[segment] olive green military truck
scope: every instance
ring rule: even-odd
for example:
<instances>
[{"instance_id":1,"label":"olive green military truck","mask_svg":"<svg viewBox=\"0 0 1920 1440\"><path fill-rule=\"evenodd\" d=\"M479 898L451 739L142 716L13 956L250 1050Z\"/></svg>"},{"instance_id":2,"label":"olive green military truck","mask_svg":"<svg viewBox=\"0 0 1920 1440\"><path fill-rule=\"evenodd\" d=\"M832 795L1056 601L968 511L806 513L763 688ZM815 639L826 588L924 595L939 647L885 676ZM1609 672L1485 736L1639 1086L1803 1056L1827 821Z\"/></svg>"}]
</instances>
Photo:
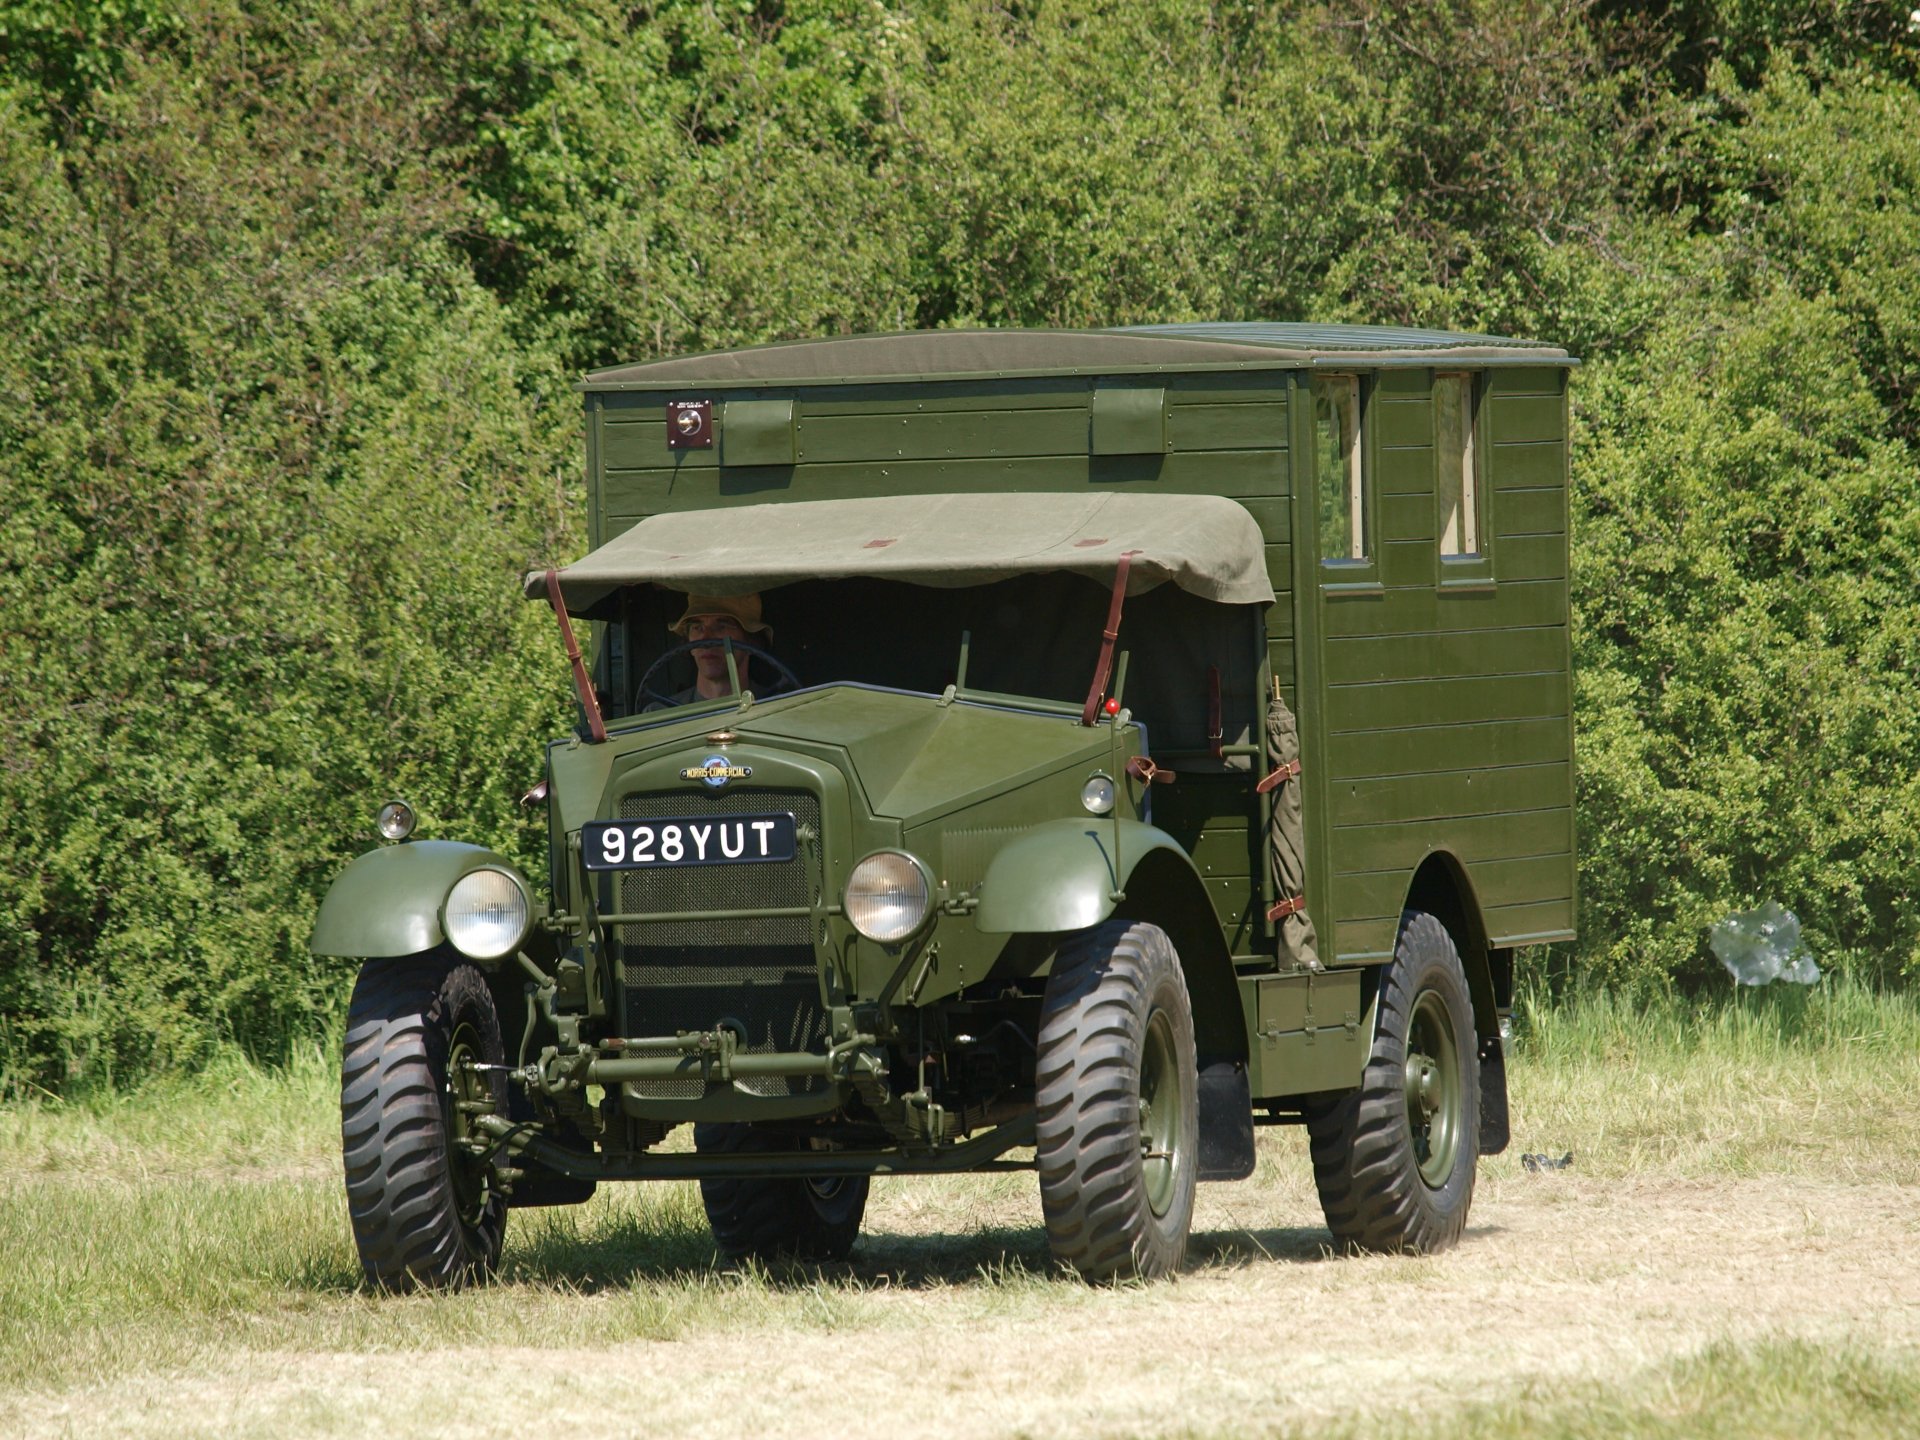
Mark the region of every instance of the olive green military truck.
<instances>
[{"instance_id":1,"label":"olive green military truck","mask_svg":"<svg viewBox=\"0 0 1920 1440\"><path fill-rule=\"evenodd\" d=\"M1224 323L1069 332L947 332L827 339L632 365L584 382L591 553L526 581L572 660L580 725L548 746L539 787L550 843L540 873L453 838L414 839L403 803L381 811L382 845L345 868L318 912L313 949L361 960L344 1048L343 1137L351 1225L371 1283L458 1286L491 1270L509 1208L581 1202L606 1181L695 1177L723 1253L839 1258L856 1242L872 1176L1030 1168L1052 1253L1089 1277L1163 1274L1183 1263L1196 1184L1250 1175L1258 1125L1305 1124L1327 1225L1340 1245L1427 1253L1455 1242L1466 1223L1478 1157L1507 1143L1502 1037L1515 947L1572 938L1574 901L1564 351L1506 338L1362 327ZM670 628L692 596L759 596L773 635L684 643ZM690 699L695 644L724 652L719 699Z\"/></svg>"}]
</instances>

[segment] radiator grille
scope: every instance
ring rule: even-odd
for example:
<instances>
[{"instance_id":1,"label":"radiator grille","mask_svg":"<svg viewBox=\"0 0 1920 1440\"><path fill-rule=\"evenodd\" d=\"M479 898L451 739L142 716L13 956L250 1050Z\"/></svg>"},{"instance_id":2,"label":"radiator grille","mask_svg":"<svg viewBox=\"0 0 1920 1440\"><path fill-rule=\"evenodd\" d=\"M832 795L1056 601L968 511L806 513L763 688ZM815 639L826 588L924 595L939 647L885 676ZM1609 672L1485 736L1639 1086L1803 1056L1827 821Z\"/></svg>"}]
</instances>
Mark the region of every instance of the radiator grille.
<instances>
[{"instance_id":1,"label":"radiator grille","mask_svg":"<svg viewBox=\"0 0 1920 1440\"><path fill-rule=\"evenodd\" d=\"M748 1052L823 1051L827 1028L808 916L618 925L615 936L626 1034L638 1036L713 1029L723 1020L744 1026ZM804 906L812 901L813 868L804 842L794 861L763 864L724 864L616 872L614 905L624 914ZM711 818L791 811L798 826L820 833L819 799L805 792L730 790L720 793L683 791L630 794L619 803L621 820L645 820L668 816ZM805 1093L824 1082L755 1077L739 1083L761 1094ZM662 1098L695 1098L702 1092L699 1080L640 1082L641 1093Z\"/></svg>"}]
</instances>

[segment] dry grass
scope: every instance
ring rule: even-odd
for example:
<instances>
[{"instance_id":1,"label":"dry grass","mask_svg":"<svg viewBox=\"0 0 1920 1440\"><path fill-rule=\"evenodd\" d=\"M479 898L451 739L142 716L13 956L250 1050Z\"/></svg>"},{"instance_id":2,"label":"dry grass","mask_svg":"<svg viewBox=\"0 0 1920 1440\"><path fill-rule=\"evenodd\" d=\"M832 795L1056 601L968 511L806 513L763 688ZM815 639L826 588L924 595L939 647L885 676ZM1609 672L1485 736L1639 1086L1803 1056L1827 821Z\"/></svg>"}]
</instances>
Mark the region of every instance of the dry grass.
<instances>
[{"instance_id":1,"label":"dry grass","mask_svg":"<svg viewBox=\"0 0 1920 1440\"><path fill-rule=\"evenodd\" d=\"M1822 1016L1792 998L1713 1008L1535 1010L1514 1066L1515 1150L1485 1163L1469 1240L1453 1254L1426 1260L1329 1258L1298 1133L1263 1131L1260 1173L1243 1185L1202 1187L1192 1267L1174 1283L1096 1291L1049 1268L1030 1176L882 1182L855 1263L819 1271L726 1270L715 1263L693 1186L613 1187L586 1208L515 1216L501 1284L468 1296L388 1298L360 1291L335 1170L332 1067L319 1056L272 1077L246 1068L97 1105L0 1110L0 1434L354 1435L397 1415L415 1435L509 1433L534 1416L598 1428L621 1415L659 1435L711 1430L801 1436L854 1414L897 1414L924 1431L955 1435L1360 1434L1411 1408L1432 1435L1903 1435L1920 1374L1920 1226L1910 1200L1920 1154L1920 1024L1906 1002L1845 995ZM1572 1171L1528 1176L1516 1154L1572 1149Z\"/></svg>"}]
</instances>

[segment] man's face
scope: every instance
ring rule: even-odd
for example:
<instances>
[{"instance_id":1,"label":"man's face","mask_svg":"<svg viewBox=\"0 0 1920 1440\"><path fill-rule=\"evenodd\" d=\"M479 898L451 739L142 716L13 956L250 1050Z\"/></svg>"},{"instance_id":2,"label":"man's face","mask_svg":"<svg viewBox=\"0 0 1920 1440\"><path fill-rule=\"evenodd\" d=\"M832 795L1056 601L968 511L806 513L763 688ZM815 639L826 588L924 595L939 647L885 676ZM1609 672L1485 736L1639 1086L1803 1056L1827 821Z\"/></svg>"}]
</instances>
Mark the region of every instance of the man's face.
<instances>
[{"instance_id":1,"label":"man's face","mask_svg":"<svg viewBox=\"0 0 1920 1440\"><path fill-rule=\"evenodd\" d=\"M685 630L689 642L730 639L736 642L746 642L750 639L743 626L730 614L698 615L689 620ZM727 683L726 653L724 647L716 645L711 648L699 648L692 652L701 677L710 682ZM743 674L748 661L745 655L735 655Z\"/></svg>"}]
</instances>

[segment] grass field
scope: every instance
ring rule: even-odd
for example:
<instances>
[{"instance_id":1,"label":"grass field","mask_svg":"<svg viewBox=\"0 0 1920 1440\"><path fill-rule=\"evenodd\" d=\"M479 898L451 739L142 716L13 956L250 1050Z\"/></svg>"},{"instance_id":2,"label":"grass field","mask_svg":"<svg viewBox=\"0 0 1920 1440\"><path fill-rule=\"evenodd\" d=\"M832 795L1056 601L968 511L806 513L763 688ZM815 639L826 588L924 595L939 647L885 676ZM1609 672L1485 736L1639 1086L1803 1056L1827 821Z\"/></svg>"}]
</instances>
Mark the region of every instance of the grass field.
<instances>
[{"instance_id":1,"label":"grass field","mask_svg":"<svg viewBox=\"0 0 1920 1440\"><path fill-rule=\"evenodd\" d=\"M1029 1175L879 1182L854 1262L821 1270L728 1269L715 1261L693 1186L610 1187L586 1208L515 1214L499 1284L466 1296L384 1297L361 1290L338 1181L335 1071L320 1049L271 1074L241 1063L128 1095L0 1109L0 1435L359 1435L391 1419L407 1434L509 1435L541 1415L600 1429L614 1416L653 1433L810 1434L873 1414L933 1435L1364 1435L1416 1424L1429 1436L1910 1436L1920 1392L1920 1006L1843 987L1638 1008L1605 999L1522 1007L1513 1068L1515 1146L1483 1163L1472 1228L1460 1249L1436 1259L1329 1258L1298 1132L1263 1130L1259 1173L1245 1184L1202 1187L1191 1268L1172 1283L1096 1290L1050 1270ZM1569 1171L1526 1174L1520 1152L1572 1150Z\"/></svg>"}]
</instances>

